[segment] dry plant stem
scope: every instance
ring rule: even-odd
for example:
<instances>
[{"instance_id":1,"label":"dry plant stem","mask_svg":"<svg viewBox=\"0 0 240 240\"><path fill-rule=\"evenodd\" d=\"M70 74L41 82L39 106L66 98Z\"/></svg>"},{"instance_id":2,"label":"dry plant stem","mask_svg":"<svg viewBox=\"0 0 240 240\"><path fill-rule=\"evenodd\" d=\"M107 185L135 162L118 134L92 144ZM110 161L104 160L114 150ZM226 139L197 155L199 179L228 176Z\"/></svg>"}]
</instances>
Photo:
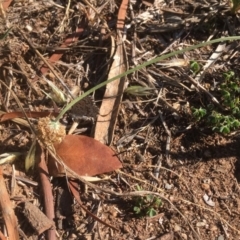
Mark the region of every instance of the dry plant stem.
<instances>
[{"instance_id":1,"label":"dry plant stem","mask_svg":"<svg viewBox=\"0 0 240 240\"><path fill-rule=\"evenodd\" d=\"M71 1L72 0L68 0L67 6L65 11L65 15L60 25L60 31L61 33L64 29L64 23L67 22L67 21L69 17L69 12Z\"/></svg>"},{"instance_id":2,"label":"dry plant stem","mask_svg":"<svg viewBox=\"0 0 240 240\"><path fill-rule=\"evenodd\" d=\"M160 96L158 96L157 99L157 101L156 101L159 106L158 101L160 101L168 107L170 111L174 112L178 114L180 113L176 110L176 109L171 106L172 105L168 103L165 99Z\"/></svg>"},{"instance_id":3,"label":"dry plant stem","mask_svg":"<svg viewBox=\"0 0 240 240\"><path fill-rule=\"evenodd\" d=\"M188 79L186 80L188 80L196 87L208 95L212 101L214 103L219 107L222 109L222 107L216 98L208 91L201 85L200 84L200 83L195 81L192 77L186 74L183 75Z\"/></svg>"},{"instance_id":4,"label":"dry plant stem","mask_svg":"<svg viewBox=\"0 0 240 240\"><path fill-rule=\"evenodd\" d=\"M53 1L54 0L52 0L50 1L49 2L49 3L59 8L64 9L65 9L65 7L58 4L54 2ZM69 8L69 12L74 12L74 10L70 9Z\"/></svg>"},{"instance_id":5,"label":"dry plant stem","mask_svg":"<svg viewBox=\"0 0 240 240\"><path fill-rule=\"evenodd\" d=\"M189 188L187 182L178 174L174 171L170 169L163 167L159 164L160 165L146 165L146 167L151 168L162 169L171 173L175 175L181 180L182 180L186 187L189 193L190 193L193 200L193 201L197 202L197 200L192 192ZM163 192L164 194L164 190L159 188L152 184L150 184L147 182L135 177L131 176L130 175L123 172L119 170L117 171L121 174L129 177L140 182L142 182L148 185L154 189L159 192ZM132 166L130 163L128 166ZM161 155L160 157L162 157ZM161 158L160 159L161 161Z\"/></svg>"},{"instance_id":6,"label":"dry plant stem","mask_svg":"<svg viewBox=\"0 0 240 240\"><path fill-rule=\"evenodd\" d=\"M163 125L168 136L167 138L166 145L166 160L168 165L171 166L170 162L168 161L170 161L170 157L169 155L170 151L171 137L171 133L162 115L162 113L163 112L159 111L159 115Z\"/></svg>"},{"instance_id":7,"label":"dry plant stem","mask_svg":"<svg viewBox=\"0 0 240 240\"><path fill-rule=\"evenodd\" d=\"M8 234L8 238L12 240L18 240L19 238L17 224L17 219L15 215L9 195L6 188L5 182L3 176L3 170L1 166L0 168L0 206L2 213L3 218L6 225L7 230Z\"/></svg>"},{"instance_id":8,"label":"dry plant stem","mask_svg":"<svg viewBox=\"0 0 240 240\"><path fill-rule=\"evenodd\" d=\"M9 89L12 89L13 82L12 78L12 74L11 73L11 77L7 77L6 71L3 71L6 73L4 75L5 81L9 83ZM5 102L6 109L8 112L9 100L10 96L11 92L12 91L8 91L6 95ZM8 75L10 75L9 73Z\"/></svg>"},{"instance_id":9,"label":"dry plant stem","mask_svg":"<svg viewBox=\"0 0 240 240\"><path fill-rule=\"evenodd\" d=\"M54 75L61 83L62 85L66 90L71 97L73 100L74 98L71 92L64 82L62 80L58 75L51 65L48 62L41 54L33 45L28 39L22 31L18 28L18 30L29 45L32 49L43 61L48 67Z\"/></svg>"},{"instance_id":10,"label":"dry plant stem","mask_svg":"<svg viewBox=\"0 0 240 240\"><path fill-rule=\"evenodd\" d=\"M159 179L157 178L159 178L160 169L162 165L162 155L158 156L158 161L157 159L156 167L154 171L154 174L155 178Z\"/></svg>"},{"instance_id":11,"label":"dry plant stem","mask_svg":"<svg viewBox=\"0 0 240 240\"><path fill-rule=\"evenodd\" d=\"M83 0L83 2L89 6L97 15L102 21L104 26L108 32L111 32L108 26L108 24L107 24L105 19L101 17L101 16L95 7L93 6L92 5L88 0Z\"/></svg>"},{"instance_id":12,"label":"dry plant stem","mask_svg":"<svg viewBox=\"0 0 240 240\"><path fill-rule=\"evenodd\" d=\"M48 218L53 221L54 221L55 216L54 211L54 200L53 198L51 185L49 180L48 171L45 160L45 155L43 150L38 143L37 147L36 156L40 156L40 160L38 166L39 173L41 182L44 199L45 213ZM55 229L49 229L47 232L47 236L49 240L56 240L57 238L56 239Z\"/></svg>"}]
</instances>

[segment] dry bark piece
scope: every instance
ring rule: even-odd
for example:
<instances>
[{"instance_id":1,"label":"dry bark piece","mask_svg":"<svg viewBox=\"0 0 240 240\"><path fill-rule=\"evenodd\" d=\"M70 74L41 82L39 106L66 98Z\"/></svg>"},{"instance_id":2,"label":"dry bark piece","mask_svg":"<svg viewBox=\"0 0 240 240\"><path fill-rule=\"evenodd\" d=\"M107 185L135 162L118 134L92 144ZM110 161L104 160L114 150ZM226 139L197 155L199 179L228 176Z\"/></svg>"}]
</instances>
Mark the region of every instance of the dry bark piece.
<instances>
[{"instance_id":1,"label":"dry bark piece","mask_svg":"<svg viewBox=\"0 0 240 240\"><path fill-rule=\"evenodd\" d=\"M112 82L107 84L104 96L97 121L95 129L94 138L105 144L110 145L112 141L115 126L118 114L120 104L121 104L122 97L124 90L126 77L122 77ZM114 60L111 67L109 74L108 79L110 79L118 75L124 73L128 69L128 65L124 43L122 38L122 34L121 32L124 28L124 23L128 6L128 0L123 0L118 13L117 30L116 52L115 50L114 41L112 37L112 50L111 55Z\"/></svg>"},{"instance_id":2,"label":"dry bark piece","mask_svg":"<svg viewBox=\"0 0 240 240\"><path fill-rule=\"evenodd\" d=\"M122 96L124 91L125 81L125 77L117 79L112 82L107 84L103 100L100 109L95 128L94 138L105 144L110 145L114 134L114 130L118 114L120 103L121 105ZM128 69L128 65L127 61L126 54L122 38L120 33L118 32L117 44L117 48L114 56L113 57L114 60L111 67L108 77L110 79L118 75L124 73ZM114 41L112 38L112 42L114 46ZM111 48L114 49L116 48Z\"/></svg>"},{"instance_id":3,"label":"dry bark piece","mask_svg":"<svg viewBox=\"0 0 240 240\"><path fill-rule=\"evenodd\" d=\"M53 227L54 225L53 221L50 220L44 213L40 211L38 207L33 204L29 202L25 202L24 205L23 213L25 217L26 217L33 228L38 234L39 235L46 231L47 230Z\"/></svg>"},{"instance_id":4,"label":"dry bark piece","mask_svg":"<svg viewBox=\"0 0 240 240\"><path fill-rule=\"evenodd\" d=\"M3 176L3 171L1 167L0 168L0 207L2 214L2 216L6 225L7 230L9 239L14 240L18 240L19 238L17 224L17 219L15 215L9 195L7 191Z\"/></svg>"},{"instance_id":5,"label":"dry bark piece","mask_svg":"<svg viewBox=\"0 0 240 240\"><path fill-rule=\"evenodd\" d=\"M122 167L121 163L111 148L90 137L79 135L67 135L61 143L54 145L56 153L64 163L70 169L80 176L92 176L109 172L113 171ZM61 165L52 157L50 155L48 165L49 173L53 176L64 176L66 173L66 169Z\"/></svg>"}]
</instances>

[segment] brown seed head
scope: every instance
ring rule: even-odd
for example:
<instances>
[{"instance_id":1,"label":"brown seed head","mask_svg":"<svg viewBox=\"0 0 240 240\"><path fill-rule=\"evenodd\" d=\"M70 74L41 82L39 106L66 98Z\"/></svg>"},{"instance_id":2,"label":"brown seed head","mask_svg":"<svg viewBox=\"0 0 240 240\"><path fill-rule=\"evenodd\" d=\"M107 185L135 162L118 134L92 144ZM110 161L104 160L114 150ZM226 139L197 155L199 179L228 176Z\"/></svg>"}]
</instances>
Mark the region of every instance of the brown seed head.
<instances>
[{"instance_id":1,"label":"brown seed head","mask_svg":"<svg viewBox=\"0 0 240 240\"><path fill-rule=\"evenodd\" d=\"M40 139L42 141L47 145L57 144L61 143L64 138L66 135L65 126L58 122L55 122L48 117L44 118L40 118L38 122L38 136Z\"/></svg>"}]
</instances>

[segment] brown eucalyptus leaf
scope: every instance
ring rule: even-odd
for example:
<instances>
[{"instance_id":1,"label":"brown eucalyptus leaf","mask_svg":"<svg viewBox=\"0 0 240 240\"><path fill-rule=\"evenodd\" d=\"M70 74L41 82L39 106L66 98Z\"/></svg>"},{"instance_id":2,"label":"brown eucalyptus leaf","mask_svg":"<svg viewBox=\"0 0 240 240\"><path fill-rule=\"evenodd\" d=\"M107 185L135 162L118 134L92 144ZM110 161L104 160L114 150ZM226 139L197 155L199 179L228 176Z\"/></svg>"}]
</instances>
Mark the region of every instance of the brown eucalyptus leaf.
<instances>
[{"instance_id":1,"label":"brown eucalyptus leaf","mask_svg":"<svg viewBox=\"0 0 240 240\"><path fill-rule=\"evenodd\" d=\"M69 168L80 176L92 176L109 172L116 170L122 167L122 165L118 158L115 154L113 150L109 147L92 138L86 136L78 135L67 135L61 143L54 145L56 153L61 159L64 163ZM61 165L54 159L50 157L48 166L49 172L52 176L61 176L66 174L66 169Z\"/></svg>"}]
</instances>

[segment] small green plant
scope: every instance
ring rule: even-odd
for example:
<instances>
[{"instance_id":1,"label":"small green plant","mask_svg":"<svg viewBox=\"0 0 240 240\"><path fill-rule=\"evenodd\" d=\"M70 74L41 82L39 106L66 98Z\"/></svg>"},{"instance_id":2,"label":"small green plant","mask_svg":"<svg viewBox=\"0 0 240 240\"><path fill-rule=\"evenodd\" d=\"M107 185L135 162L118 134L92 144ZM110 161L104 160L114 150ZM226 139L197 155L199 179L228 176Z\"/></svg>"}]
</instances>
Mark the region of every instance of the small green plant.
<instances>
[{"instance_id":1,"label":"small green plant","mask_svg":"<svg viewBox=\"0 0 240 240\"><path fill-rule=\"evenodd\" d=\"M158 215L158 210L162 203L161 199L153 195L148 195L144 196L139 196L134 199L134 205L133 210L136 215L141 216L147 216L151 217L156 215L157 213ZM142 190L140 186L138 184L137 186L137 190L140 191Z\"/></svg>"},{"instance_id":2,"label":"small green plant","mask_svg":"<svg viewBox=\"0 0 240 240\"><path fill-rule=\"evenodd\" d=\"M201 107L199 109L195 108L192 108L193 113L193 117L194 116L196 120L200 120L201 119L207 114L207 110Z\"/></svg>"},{"instance_id":3,"label":"small green plant","mask_svg":"<svg viewBox=\"0 0 240 240\"><path fill-rule=\"evenodd\" d=\"M213 130L225 134L227 134L234 130L238 129L240 126L240 120L239 122L240 116L240 79L236 77L233 71L228 72L223 74L224 80L225 80L220 86L220 96L221 94L220 102L225 110L224 112L217 108L212 105L208 105L206 109L202 108L192 108L193 115L197 121L202 120L206 116L205 121L211 126Z\"/></svg>"},{"instance_id":4,"label":"small green plant","mask_svg":"<svg viewBox=\"0 0 240 240\"><path fill-rule=\"evenodd\" d=\"M191 61L190 64L190 68L192 72L196 74L200 71L200 67L199 63L195 61Z\"/></svg>"}]
</instances>

